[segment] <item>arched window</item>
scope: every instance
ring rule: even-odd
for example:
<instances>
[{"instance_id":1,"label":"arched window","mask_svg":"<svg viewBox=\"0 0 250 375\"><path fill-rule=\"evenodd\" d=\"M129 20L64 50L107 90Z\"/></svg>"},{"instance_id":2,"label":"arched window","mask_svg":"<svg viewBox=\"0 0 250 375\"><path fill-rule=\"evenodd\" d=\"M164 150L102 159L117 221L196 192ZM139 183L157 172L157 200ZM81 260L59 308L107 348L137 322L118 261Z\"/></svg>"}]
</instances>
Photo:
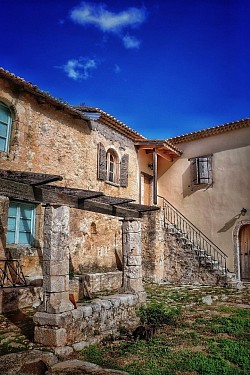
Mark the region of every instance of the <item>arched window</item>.
<instances>
[{"instance_id":1,"label":"arched window","mask_svg":"<svg viewBox=\"0 0 250 375\"><path fill-rule=\"evenodd\" d=\"M11 112L7 106L4 103L0 102L0 151L5 151L6 153L9 149L9 144L11 128L12 121L12 117Z\"/></svg>"},{"instance_id":2,"label":"arched window","mask_svg":"<svg viewBox=\"0 0 250 375\"><path fill-rule=\"evenodd\" d=\"M107 181L115 183L118 183L119 167L119 163L117 154L114 151L114 150L109 149L107 152L106 158L107 162Z\"/></svg>"}]
</instances>

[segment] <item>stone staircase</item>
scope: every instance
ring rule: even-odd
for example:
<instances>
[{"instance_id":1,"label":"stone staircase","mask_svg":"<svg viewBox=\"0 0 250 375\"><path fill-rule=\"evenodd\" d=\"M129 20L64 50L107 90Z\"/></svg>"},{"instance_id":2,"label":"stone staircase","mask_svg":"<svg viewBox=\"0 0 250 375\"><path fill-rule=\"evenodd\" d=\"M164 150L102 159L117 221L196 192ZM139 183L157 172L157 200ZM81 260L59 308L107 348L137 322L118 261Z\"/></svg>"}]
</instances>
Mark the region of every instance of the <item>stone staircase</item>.
<instances>
[{"instance_id":1,"label":"stone staircase","mask_svg":"<svg viewBox=\"0 0 250 375\"><path fill-rule=\"evenodd\" d=\"M193 252L198 260L200 265L214 273L228 284L233 285L237 282L235 274L228 271L227 266L227 255L220 249L207 237L186 218L173 206L164 198L160 197L163 201L163 225L165 229L170 235L174 237L178 245L189 252Z\"/></svg>"}]
</instances>

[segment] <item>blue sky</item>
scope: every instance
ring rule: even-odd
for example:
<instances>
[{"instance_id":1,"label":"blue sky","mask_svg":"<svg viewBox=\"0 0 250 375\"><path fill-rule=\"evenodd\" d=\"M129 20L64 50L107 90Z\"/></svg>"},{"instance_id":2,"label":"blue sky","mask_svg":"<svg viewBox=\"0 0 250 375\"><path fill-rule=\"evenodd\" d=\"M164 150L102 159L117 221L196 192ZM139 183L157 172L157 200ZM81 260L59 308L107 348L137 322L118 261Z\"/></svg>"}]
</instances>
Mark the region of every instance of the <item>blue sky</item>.
<instances>
[{"instance_id":1,"label":"blue sky","mask_svg":"<svg viewBox=\"0 0 250 375\"><path fill-rule=\"evenodd\" d=\"M250 12L250 0L166 0L162 1L114 0L99 1L57 0L0 0L1 10L0 32L1 40L0 65L5 69L35 84L52 95L74 105L83 104L99 108L111 114L148 138L163 139L189 132L249 117L250 103L250 30L249 26Z\"/></svg>"}]
</instances>

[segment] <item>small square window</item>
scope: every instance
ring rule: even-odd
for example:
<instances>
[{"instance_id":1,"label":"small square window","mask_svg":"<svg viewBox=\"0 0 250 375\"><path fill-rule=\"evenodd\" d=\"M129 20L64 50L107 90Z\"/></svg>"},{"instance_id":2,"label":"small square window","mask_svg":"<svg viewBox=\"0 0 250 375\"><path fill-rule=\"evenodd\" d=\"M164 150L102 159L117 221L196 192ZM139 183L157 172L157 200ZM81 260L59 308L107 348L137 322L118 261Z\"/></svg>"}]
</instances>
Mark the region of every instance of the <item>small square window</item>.
<instances>
[{"instance_id":1,"label":"small square window","mask_svg":"<svg viewBox=\"0 0 250 375\"><path fill-rule=\"evenodd\" d=\"M212 178L212 156L210 155L208 156L203 156L190 159L189 159L191 163L191 172L192 184L195 185L200 185L204 184L207 185L211 185L213 181Z\"/></svg>"},{"instance_id":2,"label":"small square window","mask_svg":"<svg viewBox=\"0 0 250 375\"><path fill-rule=\"evenodd\" d=\"M32 245L34 241L34 237L33 236L34 232L35 216L35 205L26 203L10 202L9 207L8 215L7 234L7 244L20 244L25 245L29 244Z\"/></svg>"}]
</instances>

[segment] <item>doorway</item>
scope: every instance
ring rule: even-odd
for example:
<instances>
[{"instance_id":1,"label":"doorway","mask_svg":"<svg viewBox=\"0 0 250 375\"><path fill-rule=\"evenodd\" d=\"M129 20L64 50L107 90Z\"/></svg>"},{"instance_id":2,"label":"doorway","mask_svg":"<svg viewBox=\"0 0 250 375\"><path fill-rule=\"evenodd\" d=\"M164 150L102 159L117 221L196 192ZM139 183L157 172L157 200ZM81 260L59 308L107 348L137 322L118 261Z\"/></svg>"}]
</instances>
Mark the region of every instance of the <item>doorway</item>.
<instances>
[{"instance_id":1,"label":"doorway","mask_svg":"<svg viewBox=\"0 0 250 375\"><path fill-rule=\"evenodd\" d=\"M240 268L241 280L244 281L250 281L250 224L246 224L241 227L239 233L239 244L240 264Z\"/></svg>"},{"instance_id":2,"label":"doorway","mask_svg":"<svg viewBox=\"0 0 250 375\"><path fill-rule=\"evenodd\" d=\"M141 173L141 204L148 205L152 205L152 186L153 176L149 175L145 173Z\"/></svg>"}]
</instances>

